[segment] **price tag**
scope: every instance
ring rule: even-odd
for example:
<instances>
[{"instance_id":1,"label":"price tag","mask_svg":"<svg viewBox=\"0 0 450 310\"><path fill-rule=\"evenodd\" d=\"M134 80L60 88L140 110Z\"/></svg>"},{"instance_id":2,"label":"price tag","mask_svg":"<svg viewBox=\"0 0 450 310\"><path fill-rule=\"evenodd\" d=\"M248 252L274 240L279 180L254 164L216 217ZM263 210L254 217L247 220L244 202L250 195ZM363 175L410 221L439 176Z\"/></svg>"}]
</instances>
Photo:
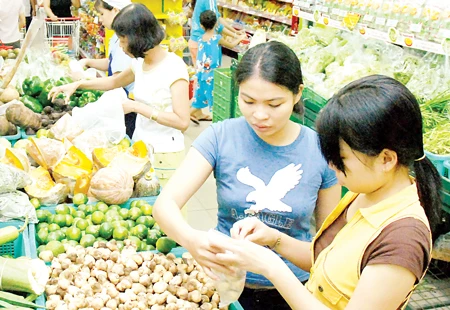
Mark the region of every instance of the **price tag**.
<instances>
[{"instance_id":1,"label":"price tag","mask_svg":"<svg viewBox=\"0 0 450 310\"><path fill-rule=\"evenodd\" d=\"M369 23L373 21L374 20L374 16L370 15L365 15L363 19L364 22L369 22Z\"/></svg>"},{"instance_id":2,"label":"price tag","mask_svg":"<svg viewBox=\"0 0 450 310\"><path fill-rule=\"evenodd\" d=\"M397 27L398 23L398 20L388 19L386 23L386 26L389 27L393 27L393 28Z\"/></svg>"},{"instance_id":3,"label":"price tag","mask_svg":"<svg viewBox=\"0 0 450 310\"><path fill-rule=\"evenodd\" d=\"M375 21L375 24L379 25L383 25L384 26L386 22L386 19L382 17L377 17Z\"/></svg>"},{"instance_id":4,"label":"price tag","mask_svg":"<svg viewBox=\"0 0 450 310\"><path fill-rule=\"evenodd\" d=\"M420 33L422 29L422 24L420 23L416 24L411 24L410 26L410 30L411 32Z\"/></svg>"}]
</instances>

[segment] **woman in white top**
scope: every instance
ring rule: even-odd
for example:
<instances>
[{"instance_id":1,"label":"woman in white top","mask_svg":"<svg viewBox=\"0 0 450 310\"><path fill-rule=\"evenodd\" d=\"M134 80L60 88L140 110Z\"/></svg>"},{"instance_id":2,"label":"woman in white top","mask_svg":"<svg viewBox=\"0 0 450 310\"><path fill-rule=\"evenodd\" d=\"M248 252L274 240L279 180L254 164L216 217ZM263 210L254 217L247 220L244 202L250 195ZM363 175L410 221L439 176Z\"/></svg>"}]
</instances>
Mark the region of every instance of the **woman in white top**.
<instances>
[{"instance_id":1,"label":"woman in white top","mask_svg":"<svg viewBox=\"0 0 450 310\"><path fill-rule=\"evenodd\" d=\"M129 56L133 58L131 67L114 76L86 81L79 81L52 89L50 95L54 98L60 93L64 93L67 101L77 88L89 89L108 90L126 86L134 81L134 100L126 100L123 104L124 113L136 112L138 114L133 140L142 140L153 146L155 154L154 165L158 177L163 186L182 160L184 156L184 137L182 132L188 128L190 121L190 108L188 94L189 78L186 66L182 59L175 54L166 51L160 44L164 38L165 34L154 15L143 4L131 4L120 11L114 19L112 26L118 37L122 48Z\"/></svg>"},{"instance_id":2,"label":"woman in white top","mask_svg":"<svg viewBox=\"0 0 450 310\"><path fill-rule=\"evenodd\" d=\"M115 33L114 34L109 41L109 53L108 58L98 59L87 59L89 58L81 59L79 62L82 67L88 67L108 72L108 77L119 73L130 67L132 58L123 51L119 44L119 39ZM99 19L103 26L110 30L114 19L120 11L123 8L131 4L131 0L95 0L95 8L99 15ZM126 131L127 135L131 137L135 131L136 113L130 113L125 116ZM124 87L124 89L128 95L133 92L134 82Z\"/></svg>"},{"instance_id":3,"label":"woman in white top","mask_svg":"<svg viewBox=\"0 0 450 310\"><path fill-rule=\"evenodd\" d=\"M15 48L20 48L20 39L21 37L19 29L24 28L26 22L25 18L23 2L21 1L0 0L0 40L4 45L8 46L12 46Z\"/></svg>"}]
</instances>

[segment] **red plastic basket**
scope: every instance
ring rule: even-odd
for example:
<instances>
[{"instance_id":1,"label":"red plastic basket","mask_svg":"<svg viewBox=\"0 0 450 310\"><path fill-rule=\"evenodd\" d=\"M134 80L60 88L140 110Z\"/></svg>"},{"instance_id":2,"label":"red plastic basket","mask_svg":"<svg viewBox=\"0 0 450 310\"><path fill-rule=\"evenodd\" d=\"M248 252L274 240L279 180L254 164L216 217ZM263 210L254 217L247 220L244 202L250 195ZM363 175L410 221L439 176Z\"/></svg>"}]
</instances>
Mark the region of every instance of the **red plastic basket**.
<instances>
[{"instance_id":1,"label":"red plastic basket","mask_svg":"<svg viewBox=\"0 0 450 310\"><path fill-rule=\"evenodd\" d=\"M13 46L10 46L4 45L2 41L0 39L0 50L8 50L13 49Z\"/></svg>"}]
</instances>

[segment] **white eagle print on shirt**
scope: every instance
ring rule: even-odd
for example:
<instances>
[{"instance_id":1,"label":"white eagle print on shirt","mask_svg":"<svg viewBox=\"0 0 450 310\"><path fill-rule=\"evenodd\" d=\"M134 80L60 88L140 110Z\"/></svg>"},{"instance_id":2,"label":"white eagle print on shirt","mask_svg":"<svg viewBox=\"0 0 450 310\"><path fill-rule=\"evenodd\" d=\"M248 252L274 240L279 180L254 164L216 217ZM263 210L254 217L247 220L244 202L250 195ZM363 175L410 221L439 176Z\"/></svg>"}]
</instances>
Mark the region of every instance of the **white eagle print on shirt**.
<instances>
[{"instance_id":1,"label":"white eagle print on shirt","mask_svg":"<svg viewBox=\"0 0 450 310\"><path fill-rule=\"evenodd\" d=\"M302 177L303 170L300 170L302 164L295 165L291 164L275 172L267 186L266 187L265 182L251 173L249 167L241 168L237 172L236 176L239 181L244 184L253 187L255 190L249 193L246 198L246 202L256 202L248 209L257 212L266 209L273 211L286 212L292 212L292 207L289 206L281 201L289 191L293 189L299 182Z\"/></svg>"}]
</instances>

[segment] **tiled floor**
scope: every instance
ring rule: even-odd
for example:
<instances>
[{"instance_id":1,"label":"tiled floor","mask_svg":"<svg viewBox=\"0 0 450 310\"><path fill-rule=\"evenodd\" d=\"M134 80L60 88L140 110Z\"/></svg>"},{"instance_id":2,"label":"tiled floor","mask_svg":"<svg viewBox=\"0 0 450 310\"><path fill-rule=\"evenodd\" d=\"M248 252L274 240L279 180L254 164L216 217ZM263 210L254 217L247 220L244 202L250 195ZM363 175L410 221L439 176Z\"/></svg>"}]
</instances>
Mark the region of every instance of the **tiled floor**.
<instances>
[{"instance_id":1,"label":"tiled floor","mask_svg":"<svg viewBox=\"0 0 450 310\"><path fill-rule=\"evenodd\" d=\"M188 223L194 228L202 230L207 230L216 226L217 222L217 201L215 180L212 173L204 184L190 200L187 205L188 209L187 214ZM211 125L211 122L200 122L200 125L196 125L191 122L191 125L185 133L185 138L186 152L189 150L190 146L197 136L206 128Z\"/></svg>"}]
</instances>

